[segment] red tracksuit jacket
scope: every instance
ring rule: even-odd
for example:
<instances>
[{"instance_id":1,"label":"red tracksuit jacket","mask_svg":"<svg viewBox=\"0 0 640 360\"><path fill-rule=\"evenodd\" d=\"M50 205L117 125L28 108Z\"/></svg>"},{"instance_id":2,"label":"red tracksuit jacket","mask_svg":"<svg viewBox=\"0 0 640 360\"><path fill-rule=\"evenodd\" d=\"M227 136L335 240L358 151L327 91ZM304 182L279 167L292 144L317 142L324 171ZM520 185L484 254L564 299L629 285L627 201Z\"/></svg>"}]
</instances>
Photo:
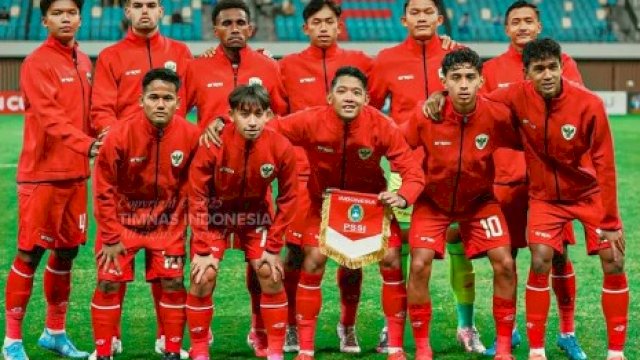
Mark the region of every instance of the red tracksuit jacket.
<instances>
[{"instance_id":1,"label":"red tracksuit jacket","mask_svg":"<svg viewBox=\"0 0 640 360\"><path fill-rule=\"evenodd\" d=\"M513 46L510 46L507 52L484 63L483 68L484 85L482 86L483 93L488 93L496 89L509 86L509 84L516 83L525 80L524 76L522 56ZM496 164L496 184L511 184L526 182L526 167L524 153L511 149L504 148L495 152L494 156ZM581 76L576 63L569 55L562 53L563 71L563 77L581 84L583 83Z\"/></svg>"},{"instance_id":2,"label":"red tracksuit jacket","mask_svg":"<svg viewBox=\"0 0 640 360\"><path fill-rule=\"evenodd\" d=\"M435 122L422 116L421 106L411 120L402 126L407 141L412 148L423 147L425 154L423 165L426 181L421 199L429 201L445 213L458 214L471 211L493 199L494 167L492 154L497 148L505 146L518 147L518 136L514 127L515 121L509 108L503 104L478 97L476 108L472 113L464 115L458 113L454 110L451 100L447 97L442 113L442 122Z\"/></svg>"},{"instance_id":3,"label":"red tracksuit jacket","mask_svg":"<svg viewBox=\"0 0 640 360\"><path fill-rule=\"evenodd\" d=\"M303 147L309 160L313 165L308 185L311 201L319 207L324 191L329 188L335 188L370 193L378 193L386 189L386 182L380 163L382 156L387 157L390 163L399 169L403 182L398 192L409 204L413 204L424 187L424 178L421 170L402 134L393 121L373 107L365 106L357 118L348 123L338 118L332 106L326 105L300 111L281 119L271 121L268 125L273 126L295 145Z\"/></svg>"},{"instance_id":4,"label":"red tracksuit jacket","mask_svg":"<svg viewBox=\"0 0 640 360\"><path fill-rule=\"evenodd\" d=\"M187 66L191 59L192 55L186 44L163 36L158 32L149 38L139 37L129 30L125 38L113 45L106 48L99 54L94 75L91 111L93 127L98 133L107 127L112 126L116 120L126 120L131 119L141 112L139 101L142 91L142 79L147 72L154 68L167 68L175 71L183 81ZM184 104L177 111L178 115L185 116L186 112ZM182 88L178 94L184 102L185 93Z\"/></svg>"},{"instance_id":5,"label":"red tracksuit jacket","mask_svg":"<svg viewBox=\"0 0 640 360\"><path fill-rule=\"evenodd\" d=\"M529 193L531 198L546 201L575 201L586 197L597 192L601 193L605 213L600 226L605 230L617 230L622 226L617 203L616 175L613 145L609 124L604 105L599 97L580 85L564 79L562 93L556 98L547 101L537 93L531 81L522 82L495 91L488 96L492 99L503 102L509 106L519 120L518 128L522 139L530 179Z\"/></svg>"},{"instance_id":6,"label":"red tracksuit jacket","mask_svg":"<svg viewBox=\"0 0 640 360\"><path fill-rule=\"evenodd\" d=\"M370 72L372 64L372 59L361 51L343 49L336 44L326 49L310 46L301 52L285 56L279 61L280 69L283 79L286 92L289 97L289 106L292 113L309 107L325 105L327 95L336 71L340 68L346 66L356 67L366 74ZM307 177L310 173L309 163L302 148L296 147L297 166L299 174Z\"/></svg>"},{"instance_id":7,"label":"red tracksuit jacket","mask_svg":"<svg viewBox=\"0 0 640 360\"><path fill-rule=\"evenodd\" d=\"M223 148L201 146L197 152L191 168L189 210L193 235L192 246L196 254L208 254L216 240L211 229L235 228L221 224L215 224L208 220L211 215L213 220L228 214L256 214L259 222L266 214L271 220L266 242L266 250L272 253L277 253L282 249L284 232L295 216L297 196L297 181L294 148L287 139L267 127L256 141L247 141L237 130L233 124L228 124L220 135L224 144ZM271 184L276 178L278 182L277 214L273 217L271 198ZM235 223L236 228L247 226L261 226L247 216L245 224Z\"/></svg>"},{"instance_id":8,"label":"red tracksuit jacket","mask_svg":"<svg viewBox=\"0 0 640 360\"><path fill-rule=\"evenodd\" d=\"M196 126L189 123L183 118L176 115L164 129L158 129L149 122L142 112L128 121L121 121L112 128L101 149L95 165L93 180L94 210L98 226L97 239L104 244L113 244L119 242L129 234L140 234L157 233L159 239L166 241L167 255L183 255L186 226L186 198L188 190L188 172L191 161L196 151L200 132Z\"/></svg>"},{"instance_id":9,"label":"red tracksuit jacket","mask_svg":"<svg viewBox=\"0 0 640 360\"><path fill-rule=\"evenodd\" d=\"M89 176L89 152L94 140L89 134L89 108L91 65L89 58L77 48L77 44L72 47L66 47L54 38L50 37L25 59L21 68L20 83L25 105L25 116L23 136L23 147L20 155L17 173L17 182L46 182L63 180L84 179Z\"/></svg>"},{"instance_id":10,"label":"red tracksuit jacket","mask_svg":"<svg viewBox=\"0 0 640 360\"><path fill-rule=\"evenodd\" d=\"M391 95L390 115L396 123L400 124L410 119L414 114L416 104L427 99L432 92L444 90L440 78L442 60L449 51L443 50L440 38L436 35L424 45L409 37L401 44L381 51L374 62L369 81L370 105L380 109L384 104L386 97Z\"/></svg>"},{"instance_id":11,"label":"red tracksuit jacket","mask_svg":"<svg viewBox=\"0 0 640 360\"><path fill-rule=\"evenodd\" d=\"M240 51L241 60L238 67L234 67L224 52L220 44L216 49L215 55L211 58L198 58L191 62L188 68L185 81L186 95L186 107L187 111L196 105L198 114L198 125L203 129L217 117L229 114L228 96L237 86L254 82L260 82L269 92L272 110L280 115L288 113L288 106L285 92L278 66L276 61L259 52L255 51L248 46Z\"/></svg>"}]
</instances>

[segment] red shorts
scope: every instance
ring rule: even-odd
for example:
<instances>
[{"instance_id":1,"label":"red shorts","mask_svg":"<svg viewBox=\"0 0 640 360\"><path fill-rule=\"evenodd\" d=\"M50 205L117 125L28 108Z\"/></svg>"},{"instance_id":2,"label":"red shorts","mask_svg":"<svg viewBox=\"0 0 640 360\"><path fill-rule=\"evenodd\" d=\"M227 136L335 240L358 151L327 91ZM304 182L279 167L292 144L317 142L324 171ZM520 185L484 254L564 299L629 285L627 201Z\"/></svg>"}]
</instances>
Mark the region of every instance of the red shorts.
<instances>
[{"instance_id":1,"label":"red shorts","mask_svg":"<svg viewBox=\"0 0 640 360\"><path fill-rule=\"evenodd\" d=\"M227 249L235 249L242 250L245 254L245 261L261 259L263 253L266 249L267 239L267 229L259 228L248 228L250 229L220 230L212 230L212 235L214 238L214 244L210 247L213 257L217 259L222 260ZM193 258L194 253L190 254Z\"/></svg>"},{"instance_id":2,"label":"red shorts","mask_svg":"<svg viewBox=\"0 0 640 360\"><path fill-rule=\"evenodd\" d=\"M549 246L561 254L564 250L563 243L566 236L567 226L575 219L579 220L583 225L585 229L585 238L587 251L589 255L596 255L599 251L610 247L609 243L600 241L596 231L602 219L604 212L601 201L600 194L598 193L581 200L570 202L553 202L530 199L528 238L530 244L543 244Z\"/></svg>"},{"instance_id":3,"label":"red shorts","mask_svg":"<svg viewBox=\"0 0 640 360\"><path fill-rule=\"evenodd\" d=\"M302 241L302 246L319 247L319 238L321 218L319 211L320 205L313 206L309 211L306 223L306 227L303 234ZM395 217L394 217L389 228L391 233L389 238L387 248L398 248L402 246L402 236L400 227Z\"/></svg>"},{"instance_id":4,"label":"red shorts","mask_svg":"<svg viewBox=\"0 0 640 360\"><path fill-rule=\"evenodd\" d=\"M500 206L497 202L489 202L469 214L451 216L444 213L427 202L419 200L414 206L409 235L409 243L412 248L425 248L435 250L437 258L443 258L445 253L447 227L452 223L458 222L461 236L467 258L474 258L482 256L489 250L510 245L508 226L506 222Z\"/></svg>"},{"instance_id":5,"label":"red shorts","mask_svg":"<svg viewBox=\"0 0 640 360\"><path fill-rule=\"evenodd\" d=\"M310 206L310 200L307 186L308 180L308 176L298 176L298 188L297 205L298 205L295 217L285 234L285 239L287 244L302 246L302 235L304 231Z\"/></svg>"},{"instance_id":6,"label":"red shorts","mask_svg":"<svg viewBox=\"0 0 640 360\"><path fill-rule=\"evenodd\" d=\"M503 213L509 230L509 234L511 241L511 245L512 249L526 248L528 246L526 236L528 204L528 187L526 183L519 183L507 185L498 184L494 185L494 193L496 198L500 204Z\"/></svg>"},{"instance_id":7,"label":"red shorts","mask_svg":"<svg viewBox=\"0 0 640 360\"><path fill-rule=\"evenodd\" d=\"M51 183L22 183L17 186L19 215L18 242L18 249L25 251L32 251L36 246L51 250L76 248L86 242L87 220L87 189L85 180L74 180Z\"/></svg>"},{"instance_id":8,"label":"red shorts","mask_svg":"<svg viewBox=\"0 0 640 360\"><path fill-rule=\"evenodd\" d=\"M118 257L118 261L123 274L117 275L112 267L104 271L100 267L98 270L98 280L114 281L121 282L130 282L134 280L135 276L134 266L136 253L143 248L145 251L145 279L150 282L165 278L183 278L183 267L175 268L169 268L165 258L164 252L165 242L161 240L157 234L151 233L142 235L131 232L127 235L122 237L122 242L126 250L126 254ZM98 250L98 244L95 249Z\"/></svg>"}]
</instances>

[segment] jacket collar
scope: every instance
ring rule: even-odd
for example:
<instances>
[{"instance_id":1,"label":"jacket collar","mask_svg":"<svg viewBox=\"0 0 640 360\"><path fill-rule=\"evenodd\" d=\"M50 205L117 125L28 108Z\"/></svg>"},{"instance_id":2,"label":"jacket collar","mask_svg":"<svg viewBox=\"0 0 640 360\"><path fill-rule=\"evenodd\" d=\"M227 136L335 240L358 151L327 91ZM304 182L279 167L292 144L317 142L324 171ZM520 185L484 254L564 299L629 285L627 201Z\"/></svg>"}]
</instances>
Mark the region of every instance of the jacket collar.
<instances>
[{"instance_id":1,"label":"jacket collar","mask_svg":"<svg viewBox=\"0 0 640 360\"><path fill-rule=\"evenodd\" d=\"M125 39L128 41L135 43L133 44L141 45L146 44L147 40L148 40L151 45L155 45L157 43L161 41L162 37L159 30L149 37L142 36L135 34L131 28L129 28Z\"/></svg>"},{"instance_id":2,"label":"jacket collar","mask_svg":"<svg viewBox=\"0 0 640 360\"><path fill-rule=\"evenodd\" d=\"M63 44L57 39L50 35L46 40L44 44L58 52L70 57L73 57L74 53L77 51L78 45L77 41L74 40L73 46L67 46Z\"/></svg>"},{"instance_id":3,"label":"jacket collar","mask_svg":"<svg viewBox=\"0 0 640 360\"><path fill-rule=\"evenodd\" d=\"M467 123L473 120L476 116L478 114L482 113L482 109L484 106L484 99L480 96L476 96L476 105L473 111L466 114L462 114L456 111L454 108L451 98L447 96L445 103L443 111L443 118L447 120L452 121L458 124L463 122L466 117L466 123Z\"/></svg>"},{"instance_id":4,"label":"jacket collar","mask_svg":"<svg viewBox=\"0 0 640 360\"><path fill-rule=\"evenodd\" d=\"M217 59L221 60L229 64L231 64L231 62L224 51L222 44L219 44L216 48L214 58ZM242 64L242 60L248 57L253 51L253 49L248 45L244 47L246 48L242 48L239 53L240 53L240 64Z\"/></svg>"},{"instance_id":5,"label":"jacket collar","mask_svg":"<svg viewBox=\"0 0 640 360\"><path fill-rule=\"evenodd\" d=\"M507 52L508 56L520 62L522 62L522 53L518 52L516 48L511 44L510 44L508 49Z\"/></svg>"},{"instance_id":6,"label":"jacket collar","mask_svg":"<svg viewBox=\"0 0 640 360\"><path fill-rule=\"evenodd\" d=\"M434 36L423 44L423 43L416 40L409 35L402 44L406 48L412 53L416 55L431 54L435 53L441 50L442 44L441 40L438 34L434 34Z\"/></svg>"},{"instance_id":7,"label":"jacket collar","mask_svg":"<svg viewBox=\"0 0 640 360\"><path fill-rule=\"evenodd\" d=\"M250 141L244 138L244 137L234 123L230 123L232 124L227 125L223 131L227 131L228 143L229 147L234 149L243 150L250 146L250 151L253 151L255 149L255 145L264 139L266 135L265 132L268 131L268 127L265 126L260 136L255 140Z\"/></svg>"},{"instance_id":8,"label":"jacket collar","mask_svg":"<svg viewBox=\"0 0 640 360\"><path fill-rule=\"evenodd\" d=\"M334 57L337 53L339 49L337 42L333 44L328 48L324 49L313 45L309 46L304 52L308 54L312 57L316 59L320 59Z\"/></svg>"},{"instance_id":9,"label":"jacket collar","mask_svg":"<svg viewBox=\"0 0 640 360\"><path fill-rule=\"evenodd\" d=\"M170 132L174 129L176 125L175 125L178 120L178 116L174 115L172 119L169 122L164 128L160 129L154 126L146 117L143 110L141 108L140 115L137 119L138 123L138 127L142 128L144 133L153 137L159 136L164 136Z\"/></svg>"}]
</instances>

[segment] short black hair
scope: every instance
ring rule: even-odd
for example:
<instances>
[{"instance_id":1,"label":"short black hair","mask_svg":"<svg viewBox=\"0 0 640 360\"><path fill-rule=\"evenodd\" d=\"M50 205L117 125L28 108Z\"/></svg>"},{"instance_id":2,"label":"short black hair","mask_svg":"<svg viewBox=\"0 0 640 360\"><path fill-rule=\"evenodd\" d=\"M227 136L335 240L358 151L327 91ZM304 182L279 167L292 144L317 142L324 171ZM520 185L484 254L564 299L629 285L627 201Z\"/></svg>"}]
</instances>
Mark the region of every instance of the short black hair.
<instances>
[{"instance_id":1,"label":"short black hair","mask_svg":"<svg viewBox=\"0 0 640 360\"><path fill-rule=\"evenodd\" d=\"M235 88L228 97L229 105L231 110L239 110L245 107L254 108L252 107L257 107L263 110L266 110L270 108L270 97L266 89L261 84L251 84L247 85L242 85Z\"/></svg>"},{"instance_id":2,"label":"short black hair","mask_svg":"<svg viewBox=\"0 0 640 360\"><path fill-rule=\"evenodd\" d=\"M442 1L440 0L430 0L433 2L437 9L439 14L442 14L443 12ZM405 0L404 7L404 13L406 14L407 9L411 0Z\"/></svg>"},{"instance_id":3,"label":"short black hair","mask_svg":"<svg viewBox=\"0 0 640 360\"><path fill-rule=\"evenodd\" d=\"M212 12L212 22L215 26L218 15L224 10L231 9L238 9L242 10L246 13L248 22L251 20L251 15L250 10L247 4L244 0L220 0L215 6Z\"/></svg>"},{"instance_id":4,"label":"short black hair","mask_svg":"<svg viewBox=\"0 0 640 360\"><path fill-rule=\"evenodd\" d=\"M156 68L147 72L144 76L142 81L143 93L151 82L155 80L159 80L167 82L174 84L176 92L180 89L180 80L178 76L175 71L169 69L163 68Z\"/></svg>"},{"instance_id":5,"label":"short black hair","mask_svg":"<svg viewBox=\"0 0 640 360\"><path fill-rule=\"evenodd\" d=\"M354 77L361 81L362 85L365 90L367 89L368 83L367 77L362 71L355 67L348 66L341 67L337 70L331 83L332 90L336 85L339 78L345 76L349 76Z\"/></svg>"},{"instance_id":6,"label":"short black hair","mask_svg":"<svg viewBox=\"0 0 640 360\"><path fill-rule=\"evenodd\" d=\"M540 17L540 13L539 9L537 5L525 0L517 0L506 10L504 21L505 21L505 25L508 24L508 19L511 12L517 9L524 8L530 8L534 10L539 21Z\"/></svg>"},{"instance_id":7,"label":"short black hair","mask_svg":"<svg viewBox=\"0 0 640 360\"><path fill-rule=\"evenodd\" d=\"M341 6L336 3L335 1L331 0L311 0L305 7L303 11L303 17L305 24L308 19L319 11L326 6L328 6L332 12L336 15L337 18L340 18L342 11Z\"/></svg>"},{"instance_id":8,"label":"short black hair","mask_svg":"<svg viewBox=\"0 0 640 360\"><path fill-rule=\"evenodd\" d=\"M470 64L474 68L480 73L482 72L482 61L480 57L476 52L469 48L464 47L459 49L452 51L445 56L442 63L442 72L445 77L450 70L455 70L464 64Z\"/></svg>"},{"instance_id":9,"label":"short black hair","mask_svg":"<svg viewBox=\"0 0 640 360\"><path fill-rule=\"evenodd\" d=\"M555 58L559 61L562 61L561 57L562 51L559 43L549 38L544 38L531 41L524 46L523 53L523 60L524 68L528 69L531 62Z\"/></svg>"},{"instance_id":10,"label":"short black hair","mask_svg":"<svg viewBox=\"0 0 640 360\"><path fill-rule=\"evenodd\" d=\"M41 0L40 3L40 8L42 16L45 17L49 8L56 0ZM76 5L77 6L79 11L81 11L84 1L85 0L72 0Z\"/></svg>"}]
</instances>

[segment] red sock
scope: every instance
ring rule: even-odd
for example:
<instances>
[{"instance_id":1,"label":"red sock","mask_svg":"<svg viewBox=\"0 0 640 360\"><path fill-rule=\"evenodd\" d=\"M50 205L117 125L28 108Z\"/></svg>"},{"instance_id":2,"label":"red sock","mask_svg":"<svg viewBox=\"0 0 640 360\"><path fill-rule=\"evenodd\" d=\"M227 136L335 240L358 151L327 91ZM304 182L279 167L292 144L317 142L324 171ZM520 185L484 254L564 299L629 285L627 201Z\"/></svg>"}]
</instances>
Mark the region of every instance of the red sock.
<instances>
[{"instance_id":1,"label":"red sock","mask_svg":"<svg viewBox=\"0 0 640 360\"><path fill-rule=\"evenodd\" d=\"M285 270L284 286L286 293L289 306L288 307L288 326L296 326L296 306L295 308L296 300L296 295L298 284L300 277L300 269L295 269L291 270Z\"/></svg>"},{"instance_id":2,"label":"red sock","mask_svg":"<svg viewBox=\"0 0 640 360\"><path fill-rule=\"evenodd\" d=\"M156 316L156 321L157 325L156 330L156 339L158 339L163 335L165 335L165 332L163 328L163 323L161 319L161 314L162 310L159 304L161 300L163 292L160 280L158 280L150 282L152 295L153 299Z\"/></svg>"},{"instance_id":3,"label":"red sock","mask_svg":"<svg viewBox=\"0 0 640 360\"><path fill-rule=\"evenodd\" d=\"M526 305L527 333L531 349L540 349L544 348L545 342L545 332L550 303L549 274L538 274L530 272L526 289L525 301Z\"/></svg>"},{"instance_id":4,"label":"red sock","mask_svg":"<svg viewBox=\"0 0 640 360\"><path fill-rule=\"evenodd\" d=\"M390 269L380 270L383 279L382 292L382 303L383 309L387 323L388 331L388 348L403 348L404 329L406 320L407 299L407 295L405 283L403 279L403 274L401 269Z\"/></svg>"},{"instance_id":5,"label":"red sock","mask_svg":"<svg viewBox=\"0 0 640 360\"><path fill-rule=\"evenodd\" d=\"M288 312L288 307L286 294L283 290L275 294L269 294L263 293L261 297L261 312L266 327L268 343L269 354L276 354L281 355L283 352L287 316Z\"/></svg>"},{"instance_id":6,"label":"red sock","mask_svg":"<svg viewBox=\"0 0 640 360\"><path fill-rule=\"evenodd\" d=\"M616 351L623 351L626 340L628 321L629 291L626 273L621 274L609 275L604 275L604 282L602 292L602 305L605 318L607 325L607 330L609 350Z\"/></svg>"},{"instance_id":7,"label":"red sock","mask_svg":"<svg viewBox=\"0 0 640 360\"><path fill-rule=\"evenodd\" d=\"M208 337L209 327L213 318L214 308L211 295L203 297L198 297L189 293L187 296L186 305L186 316L189 330L192 349L191 352L192 357L199 355L209 355L208 344Z\"/></svg>"},{"instance_id":8,"label":"red sock","mask_svg":"<svg viewBox=\"0 0 640 360\"><path fill-rule=\"evenodd\" d=\"M429 337L429 328L432 315L432 311L431 302L421 304L412 304L408 305L409 318L410 318L417 353L418 352L426 352L430 350Z\"/></svg>"},{"instance_id":9,"label":"red sock","mask_svg":"<svg viewBox=\"0 0 640 360\"><path fill-rule=\"evenodd\" d=\"M50 254L44 274L44 290L47 303L46 322L45 320L46 328L57 331L63 331L65 328L65 323L69 298L71 287L71 275L72 261L58 258L55 254Z\"/></svg>"},{"instance_id":10,"label":"red sock","mask_svg":"<svg viewBox=\"0 0 640 360\"><path fill-rule=\"evenodd\" d=\"M301 274L296 297L297 299L296 307L298 323L298 331L300 350L307 351L313 351L314 347L315 333L318 315L322 305L322 298L321 285L322 275L317 275L311 274L301 271Z\"/></svg>"},{"instance_id":11,"label":"red sock","mask_svg":"<svg viewBox=\"0 0 640 360\"><path fill-rule=\"evenodd\" d=\"M122 339L121 334L121 321L123 306L127 288L127 284L126 282L122 282L121 284L120 282L119 294L118 292L120 308L118 308L117 319L117 324L115 337L119 339Z\"/></svg>"},{"instance_id":12,"label":"red sock","mask_svg":"<svg viewBox=\"0 0 640 360\"><path fill-rule=\"evenodd\" d=\"M119 320L118 315L120 307L119 300L119 292L111 293L105 293L96 288L91 304L91 316L95 342L96 346L97 356L111 356L112 337L115 336L116 329L120 324L116 322Z\"/></svg>"},{"instance_id":13,"label":"red sock","mask_svg":"<svg viewBox=\"0 0 640 360\"><path fill-rule=\"evenodd\" d=\"M253 329L258 330L264 330L265 328L264 322L261 315L260 308L261 290L259 282L256 273L251 266L247 263L246 270L246 287L249 292L250 296L250 303L251 307L252 317L251 325Z\"/></svg>"},{"instance_id":14,"label":"red sock","mask_svg":"<svg viewBox=\"0 0 640 360\"><path fill-rule=\"evenodd\" d=\"M337 279L340 295L341 308L340 323L344 326L355 326L356 318L361 293L362 277L362 270L360 269L353 270L342 267L339 267L337 271Z\"/></svg>"},{"instance_id":15,"label":"red sock","mask_svg":"<svg viewBox=\"0 0 640 360\"><path fill-rule=\"evenodd\" d=\"M515 320L516 308L515 300L502 298L495 296L493 298L493 313L497 336L497 347L496 354L512 354L511 343L511 338Z\"/></svg>"},{"instance_id":16,"label":"red sock","mask_svg":"<svg viewBox=\"0 0 640 360\"><path fill-rule=\"evenodd\" d=\"M6 329L5 336L12 339L22 339L22 323L33 287L33 278L35 270L31 265L16 256L8 276L6 285L5 296L6 302L5 306L6 316Z\"/></svg>"},{"instance_id":17,"label":"red sock","mask_svg":"<svg viewBox=\"0 0 640 360\"><path fill-rule=\"evenodd\" d=\"M186 319L185 311L186 291L183 289L179 291L171 291L163 290L159 305L160 309L161 321L163 324L165 339L165 351L168 353L180 353L184 331L184 327Z\"/></svg>"},{"instance_id":18,"label":"red sock","mask_svg":"<svg viewBox=\"0 0 640 360\"><path fill-rule=\"evenodd\" d=\"M571 261L567 258L564 268L560 268L552 267L552 285L556 298L558 306L560 321L560 331L563 333L571 333L575 332L575 324L574 322L576 290L576 280L573 266Z\"/></svg>"}]
</instances>

